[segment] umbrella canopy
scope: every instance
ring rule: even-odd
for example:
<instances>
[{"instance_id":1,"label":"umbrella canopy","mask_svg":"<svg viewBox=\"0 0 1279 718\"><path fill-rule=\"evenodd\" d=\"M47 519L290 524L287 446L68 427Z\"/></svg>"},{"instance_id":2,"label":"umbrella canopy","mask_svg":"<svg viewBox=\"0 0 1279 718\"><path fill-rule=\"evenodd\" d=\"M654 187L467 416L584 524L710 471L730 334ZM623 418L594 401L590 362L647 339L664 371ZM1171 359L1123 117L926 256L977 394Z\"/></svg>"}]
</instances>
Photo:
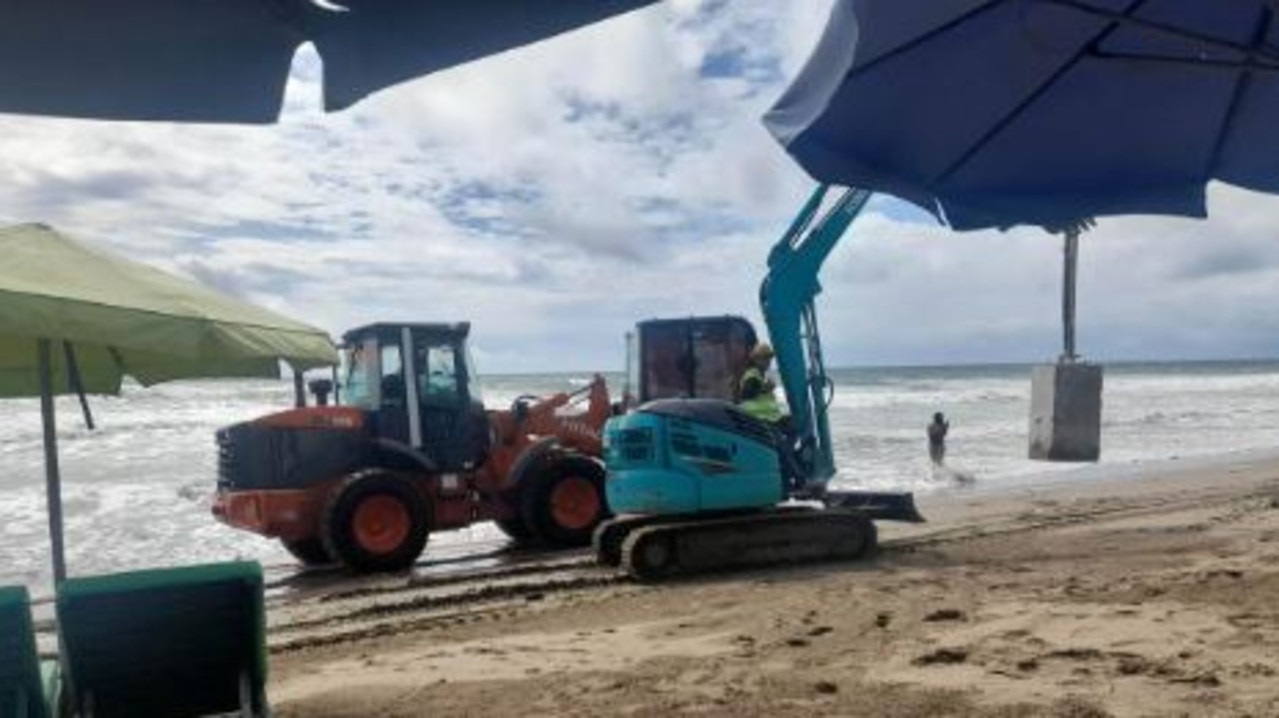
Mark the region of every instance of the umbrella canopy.
<instances>
[{"instance_id":1,"label":"umbrella canopy","mask_svg":"<svg viewBox=\"0 0 1279 718\"><path fill-rule=\"evenodd\" d=\"M243 301L231 299L192 282L87 246L44 225L30 224L0 230L0 380L0 397L40 396L35 341L41 339L70 343L84 392L116 395L126 373L144 385L183 378L279 376L279 359L300 371L337 362L335 348L326 333ZM69 392L67 352L57 351L54 357L55 386Z\"/></svg>"},{"instance_id":2,"label":"umbrella canopy","mask_svg":"<svg viewBox=\"0 0 1279 718\"><path fill-rule=\"evenodd\" d=\"M500 0L333 0L45 0L0 0L0 112L116 119L270 123L277 118L294 53L301 43L313 42L324 62L324 106L331 111L345 108L369 94L399 82L533 42L656 2L652 0L557 0L553 3Z\"/></svg>"},{"instance_id":3,"label":"umbrella canopy","mask_svg":"<svg viewBox=\"0 0 1279 718\"><path fill-rule=\"evenodd\" d=\"M118 393L123 375L129 374L145 385L179 378L279 376L279 360L288 361L295 371L337 363L335 347L325 333L247 303L224 297L196 284L81 244L44 225L24 225L0 230L0 392L0 397L41 396L49 515L55 580L61 581L66 575L62 536L62 515L53 394Z\"/></svg>"},{"instance_id":4,"label":"umbrella canopy","mask_svg":"<svg viewBox=\"0 0 1279 718\"><path fill-rule=\"evenodd\" d=\"M818 180L890 193L926 208L959 230L1030 223L1057 228L1085 217L1140 213L1206 216L1205 183L1215 179L1263 192L1279 193L1279 31L1275 0L839 0L814 56L765 119L768 127L806 171Z\"/></svg>"}]
</instances>

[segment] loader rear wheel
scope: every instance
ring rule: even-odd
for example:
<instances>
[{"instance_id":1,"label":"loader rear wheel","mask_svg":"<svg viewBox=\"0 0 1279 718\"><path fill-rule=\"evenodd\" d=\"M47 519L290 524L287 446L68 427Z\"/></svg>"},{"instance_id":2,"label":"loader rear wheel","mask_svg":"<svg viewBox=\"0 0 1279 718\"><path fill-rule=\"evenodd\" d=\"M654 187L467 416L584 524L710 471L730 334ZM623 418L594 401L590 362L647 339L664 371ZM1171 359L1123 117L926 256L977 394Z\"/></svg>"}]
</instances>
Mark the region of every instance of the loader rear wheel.
<instances>
[{"instance_id":1,"label":"loader rear wheel","mask_svg":"<svg viewBox=\"0 0 1279 718\"><path fill-rule=\"evenodd\" d=\"M332 556L350 569L360 572L402 571L414 564L424 548L428 537L428 512L425 500L409 480L384 474L351 477L331 498L326 508L324 519L324 545Z\"/></svg>"},{"instance_id":2,"label":"loader rear wheel","mask_svg":"<svg viewBox=\"0 0 1279 718\"><path fill-rule=\"evenodd\" d=\"M520 490L522 519L534 538L547 545L559 547L576 547L590 545L594 529L608 516L604 491L604 470L596 461L583 457L569 457L554 460L526 479Z\"/></svg>"},{"instance_id":3,"label":"loader rear wheel","mask_svg":"<svg viewBox=\"0 0 1279 718\"><path fill-rule=\"evenodd\" d=\"M331 564L334 560L325 547L322 539L318 537L309 537L304 539L292 540L281 539L281 543L287 551L305 566L319 566Z\"/></svg>"}]
</instances>

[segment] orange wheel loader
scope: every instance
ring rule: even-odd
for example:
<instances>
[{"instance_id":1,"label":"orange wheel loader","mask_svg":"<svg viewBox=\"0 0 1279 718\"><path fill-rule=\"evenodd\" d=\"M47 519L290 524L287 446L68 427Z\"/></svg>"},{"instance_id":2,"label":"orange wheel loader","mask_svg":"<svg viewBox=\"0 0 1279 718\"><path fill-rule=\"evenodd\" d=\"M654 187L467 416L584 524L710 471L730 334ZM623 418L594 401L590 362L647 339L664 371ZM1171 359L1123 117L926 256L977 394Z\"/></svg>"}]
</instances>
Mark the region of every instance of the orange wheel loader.
<instances>
[{"instance_id":1,"label":"orange wheel loader","mask_svg":"<svg viewBox=\"0 0 1279 718\"><path fill-rule=\"evenodd\" d=\"M469 323L378 323L348 331L342 339L345 379L340 386L338 405L327 405L330 382L312 382L318 405L280 412L219 430L219 478L212 511L223 523L280 540L304 565L338 562L358 572L401 570L412 565L423 551L429 534L491 519L516 542L553 547L588 546L594 529L609 513L604 499L600 430L612 411L604 380L598 376L580 391L543 398L522 396L506 411L485 410L467 348Z\"/></svg>"}]
</instances>

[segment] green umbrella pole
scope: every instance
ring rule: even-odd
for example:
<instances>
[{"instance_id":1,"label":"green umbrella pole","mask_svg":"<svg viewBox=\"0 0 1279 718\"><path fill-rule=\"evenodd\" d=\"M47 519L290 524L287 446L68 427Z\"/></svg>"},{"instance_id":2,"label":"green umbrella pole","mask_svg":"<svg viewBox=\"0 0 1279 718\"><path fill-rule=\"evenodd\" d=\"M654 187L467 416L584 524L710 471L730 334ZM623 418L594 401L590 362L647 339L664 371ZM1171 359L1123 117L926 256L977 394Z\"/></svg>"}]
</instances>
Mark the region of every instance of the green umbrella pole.
<instances>
[{"instance_id":1,"label":"green umbrella pole","mask_svg":"<svg viewBox=\"0 0 1279 718\"><path fill-rule=\"evenodd\" d=\"M63 540L63 520L56 434L55 408L53 400L50 340L40 339L37 343L41 405L47 486L46 491L52 549L55 584L59 584L66 579L66 570Z\"/></svg>"}]
</instances>

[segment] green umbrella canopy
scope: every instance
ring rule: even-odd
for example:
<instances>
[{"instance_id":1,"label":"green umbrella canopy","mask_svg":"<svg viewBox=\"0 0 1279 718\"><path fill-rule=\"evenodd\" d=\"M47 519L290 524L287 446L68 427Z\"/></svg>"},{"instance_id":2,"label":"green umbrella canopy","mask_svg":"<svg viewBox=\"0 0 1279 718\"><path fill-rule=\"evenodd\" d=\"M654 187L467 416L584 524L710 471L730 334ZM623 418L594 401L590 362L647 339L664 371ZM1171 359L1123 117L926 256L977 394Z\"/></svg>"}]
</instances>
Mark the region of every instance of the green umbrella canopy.
<instances>
[{"instance_id":1,"label":"green umbrella canopy","mask_svg":"<svg viewBox=\"0 0 1279 718\"><path fill-rule=\"evenodd\" d=\"M181 378L279 376L279 360L287 361L296 371L337 363L335 347L324 332L244 302L226 297L194 283L82 244L45 225L29 224L0 230L0 397L41 396L50 529L55 580L61 582L67 576L62 535L62 512L53 393L118 393L125 373L146 385Z\"/></svg>"},{"instance_id":2,"label":"green umbrella canopy","mask_svg":"<svg viewBox=\"0 0 1279 718\"><path fill-rule=\"evenodd\" d=\"M65 394L73 391L67 372L68 357L72 355L85 393L116 394L126 373L144 385L183 378L279 376L279 359L300 371L337 363L335 348L326 333L246 302L226 297L198 284L85 245L43 224L30 224L0 229L0 397L40 396L36 340L52 340L53 390Z\"/></svg>"}]
</instances>

